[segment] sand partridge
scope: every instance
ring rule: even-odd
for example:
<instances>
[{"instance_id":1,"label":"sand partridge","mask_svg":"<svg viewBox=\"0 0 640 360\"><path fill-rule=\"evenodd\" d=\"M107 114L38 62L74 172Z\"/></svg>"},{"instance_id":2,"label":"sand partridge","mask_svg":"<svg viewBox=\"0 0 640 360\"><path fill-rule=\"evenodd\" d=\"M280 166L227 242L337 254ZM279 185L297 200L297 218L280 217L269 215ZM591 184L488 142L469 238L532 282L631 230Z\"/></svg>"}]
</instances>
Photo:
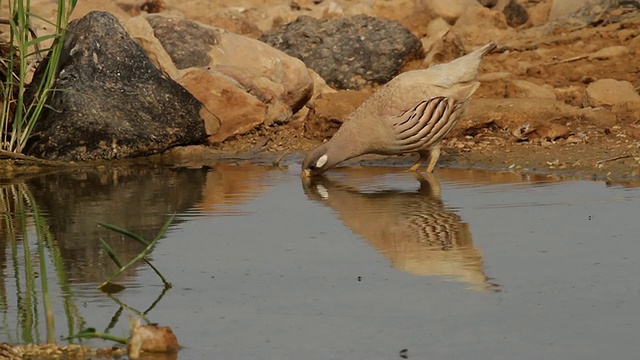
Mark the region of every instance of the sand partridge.
<instances>
[{"instance_id":1,"label":"sand partridge","mask_svg":"<svg viewBox=\"0 0 640 360\"><path fill-rule=\"evenodd\" d=\"M430 159L426 171L432 172L440 154L440 144L443 138L455 125L463 111L466 103L479 86L477 79L478 68L484 55L488 53L497 46L492 42L464 56L447 63L435 65L426 69L414 70L402 73L380 88L349 116L347 120L329 141L319 146L306 155L302 165L302 176L307 177L320 174L343 161L366 154L397 155L412 152L419 153L419 159L409 170L416 171L426 159Z\"/></svg>"}]
</instances>

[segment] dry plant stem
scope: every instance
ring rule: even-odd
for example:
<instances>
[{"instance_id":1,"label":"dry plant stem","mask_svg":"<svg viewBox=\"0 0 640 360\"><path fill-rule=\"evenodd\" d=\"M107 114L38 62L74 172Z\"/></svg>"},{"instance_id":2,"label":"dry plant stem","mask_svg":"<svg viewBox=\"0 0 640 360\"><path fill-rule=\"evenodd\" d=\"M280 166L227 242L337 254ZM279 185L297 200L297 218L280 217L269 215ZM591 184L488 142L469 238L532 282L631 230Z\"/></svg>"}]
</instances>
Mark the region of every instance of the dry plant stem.
<instances>
[{"instance_id":1,"label":"dry plant stem","mask_svg":"<svg viewBox=\"0 0 640 360\"><path fill-rule=\"evenodd\" d=\"M0 149L0 159L17 160L22 160L27 161L31 163L40 165L61 166L69 166L69 163L58 161L49 160L37 158L35 157L22 154Z\"/></svg>"},{"instance_id":2,"label":"dry plant stem","mask_svg":"<svg viewBox=\"0 0 640 360\"><path fill-rule=\"evenodd\" d=\"M568 63L577 61L581 60L586 59L590 56L585 54L584 54L582 55L576 56L571 58L549 62L542 64L545 66L560 64Z\"/></svg>"},{"instance_id":3,"label":"dry plant stem","mask_svg":"<svg viewBox=\"0 0 640 360\"><path fill-rule=\"evenodd\" d=\"M40 60L42 58L40 54L41 53L40 48L38 43L35 43L34 46L36 50L37 58ZM30 27L29 25L28 30L34 40L35 39L37 38L37 35L35 31L31 26ZM0 24L6 25L10 25L11 23L9 19L0 19Z\"/></svg>"},{"instance_id":4,"label":"dry plant stem","mask_svg":"<svg viewBox=\"0 0 640 360\"><path fill-rule=\"evenodd\" d=\"M618 160L628 158L633 157L633 155L621 155L623 156L618 156L610 158L597 161L596 164L599 164L597 165L604 163Z\"/></svg>"}]
</instances>

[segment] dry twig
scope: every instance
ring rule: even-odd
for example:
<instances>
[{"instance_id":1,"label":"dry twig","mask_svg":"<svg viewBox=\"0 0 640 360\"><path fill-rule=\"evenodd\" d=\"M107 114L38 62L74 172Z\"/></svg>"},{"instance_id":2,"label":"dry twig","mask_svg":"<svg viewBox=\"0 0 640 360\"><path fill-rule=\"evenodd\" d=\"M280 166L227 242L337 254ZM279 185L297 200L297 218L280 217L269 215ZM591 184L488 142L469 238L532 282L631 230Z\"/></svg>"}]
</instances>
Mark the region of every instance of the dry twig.
<instances>
[{"instance_id":1,"label":"dry twig","mask_svg":"<svg viewBox=\"0 0 640 360\"><path fill-rule=\"evenodd\" d=\"M601 160L600 160L595 163L598 165L604 163L618 160L632 157L634 155L620 155L622 156L618 156Z\"/></svg>"}]
</instances>

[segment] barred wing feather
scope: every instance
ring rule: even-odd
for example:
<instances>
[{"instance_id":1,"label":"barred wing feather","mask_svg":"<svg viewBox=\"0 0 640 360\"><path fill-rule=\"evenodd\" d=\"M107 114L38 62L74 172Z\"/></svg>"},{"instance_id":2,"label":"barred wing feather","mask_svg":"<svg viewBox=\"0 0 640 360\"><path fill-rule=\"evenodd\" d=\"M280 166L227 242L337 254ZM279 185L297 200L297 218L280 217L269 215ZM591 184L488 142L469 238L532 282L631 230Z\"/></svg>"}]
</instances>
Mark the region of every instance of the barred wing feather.
<instances>
[{"instance_id":1,"label":"barred wing feather","mask_svg":"<svg viewBox=\"0 0 640 360\"><path fill-rule=\"evenodd\" d=\"M395 135L398 151L407 152L425 150L440 141L454 126L461 112L463 103L448 97L436 97L422 101L412 108L392 120L392 127Z\"/></svg>"}]
</instances>

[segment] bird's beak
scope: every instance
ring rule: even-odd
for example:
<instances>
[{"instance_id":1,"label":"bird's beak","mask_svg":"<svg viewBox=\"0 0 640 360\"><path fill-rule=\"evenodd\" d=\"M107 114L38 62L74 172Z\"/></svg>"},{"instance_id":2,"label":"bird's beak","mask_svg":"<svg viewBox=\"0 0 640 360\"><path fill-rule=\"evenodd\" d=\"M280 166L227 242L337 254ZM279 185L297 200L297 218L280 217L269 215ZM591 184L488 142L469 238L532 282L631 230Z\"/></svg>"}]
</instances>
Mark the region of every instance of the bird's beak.
<instances>
[{"instance_id":1,"label":"bird's beak","mask_svg":"<svg viewBox=\"0 0 640 360\"><path fill-rule=\"evenodd\" d=\"M301 173L301 178L306 179L311 178L311 171L308 169L303 169Z\"/></svg>"}]
</instances>

